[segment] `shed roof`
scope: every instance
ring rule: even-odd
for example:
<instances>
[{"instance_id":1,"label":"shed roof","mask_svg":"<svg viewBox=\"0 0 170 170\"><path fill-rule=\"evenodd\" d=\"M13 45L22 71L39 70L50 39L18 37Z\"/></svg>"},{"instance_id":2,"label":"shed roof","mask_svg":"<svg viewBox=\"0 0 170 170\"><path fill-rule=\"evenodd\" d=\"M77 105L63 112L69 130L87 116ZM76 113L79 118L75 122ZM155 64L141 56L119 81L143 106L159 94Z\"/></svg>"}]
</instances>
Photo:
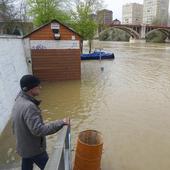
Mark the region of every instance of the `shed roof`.
<instances>
[{"instance_id":1,"label":"shed roof","mask_svg":"<svg viewBox=\"0 0 170 170\"><path fill-rule=\"evenodd\" d=\"M54 22L56 22L65 27L71 31L76 34L81 38L82 38L82 36L71 28L67 26L59 21L55 19L37 28L30 33L24 36L23 37L23 38L27 38L29 36L33 33L34 33L44 27Z\"/></svg>"}]
</instances>

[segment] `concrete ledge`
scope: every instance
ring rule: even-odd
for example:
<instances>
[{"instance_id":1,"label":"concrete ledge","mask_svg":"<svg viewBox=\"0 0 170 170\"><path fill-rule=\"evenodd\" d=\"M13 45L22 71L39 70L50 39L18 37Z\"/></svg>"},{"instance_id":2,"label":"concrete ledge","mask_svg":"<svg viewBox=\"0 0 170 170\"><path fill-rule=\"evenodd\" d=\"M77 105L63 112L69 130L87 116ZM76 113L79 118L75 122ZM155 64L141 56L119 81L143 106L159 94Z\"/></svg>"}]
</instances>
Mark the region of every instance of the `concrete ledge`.
<instances>
[{"instance_id":1,"label":"concrete ledge","mask_svg":"<svg viewBox=\"0 0 170 170\"><path fill-rule=\"evenodd\" d=\"M129 43L146 43L146 39L129 39Z\"/></svg>"},{"instance_id":2,"label":"concrete ledge","mask_svg":"<svg viewBox=\"0 0 170 170\"><path fill-rule=\"evenodd\" d=\"M22 39L23 37L23 36L9 35L5 34L1 35L0 33L0 38L3 39L1 38L8 39Z\"/></svg>"}]
</instances>

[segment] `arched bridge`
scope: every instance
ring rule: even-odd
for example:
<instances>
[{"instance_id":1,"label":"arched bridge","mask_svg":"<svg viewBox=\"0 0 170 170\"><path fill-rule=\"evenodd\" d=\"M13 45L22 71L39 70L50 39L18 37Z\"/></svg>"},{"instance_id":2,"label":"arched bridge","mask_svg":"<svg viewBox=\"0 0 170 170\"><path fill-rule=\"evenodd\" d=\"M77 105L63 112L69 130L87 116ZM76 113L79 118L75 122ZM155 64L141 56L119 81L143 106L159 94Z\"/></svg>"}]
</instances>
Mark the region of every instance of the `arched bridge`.
<instances>
[{"instance_id":1,"label":"arched bridge","mask_svg":"<svg viewBox=\"0 0 170 170\"><path fill-rule=\"evenodd\" d=\"M167 38L170 38L170 27L165 26L161 26L147 25L133 25L121 24L117 25L113 24L109 24L111 25L108 25L107 29L101 31L99 34L103 32L104 31L109 30L115 28L123 30L131 35L132 38L137 39L145 39L147 35L148 35L153 32L156 31L156 30L161 32L167 36Z\"/></svg>"}]
</instances>

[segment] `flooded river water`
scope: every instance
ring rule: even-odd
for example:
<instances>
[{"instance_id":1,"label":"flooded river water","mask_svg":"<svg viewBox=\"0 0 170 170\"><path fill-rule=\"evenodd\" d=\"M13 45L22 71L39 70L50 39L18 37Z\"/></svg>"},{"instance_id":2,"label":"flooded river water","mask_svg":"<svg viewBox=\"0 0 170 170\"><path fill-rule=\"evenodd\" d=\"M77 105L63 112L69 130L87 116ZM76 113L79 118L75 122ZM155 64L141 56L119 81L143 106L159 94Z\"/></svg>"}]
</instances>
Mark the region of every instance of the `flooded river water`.
<instances>
[{"instance_id":1,"label":"flooded river water","mask_svg":"<svg viewBox=\"0 0 170 170\"><path fill-rule=\"evenodd\" d=\"M114 52L115 56L115 60L96 61L84 61L81 63L82 77L81 81L46 82L42 84L42 96L41 94L43 115L47 122L53 120L62 118L70 115L72 127L72 147L75 148L75 143L77 135L80 131L88 129L94 129L99 131L103 134L104 142L104 149L102 159L102 170L170 170L170 44L136 44L109 42L102 43L103 48ZM10 130L10 125L8 125L0 137L0 170L3 164L9 165L19 159L15 153L14 141ZM55 135L48 137L48 150L50 153L55 140ZM100 70L103 66L103 71Z\"/></svg>"}]
</instances>

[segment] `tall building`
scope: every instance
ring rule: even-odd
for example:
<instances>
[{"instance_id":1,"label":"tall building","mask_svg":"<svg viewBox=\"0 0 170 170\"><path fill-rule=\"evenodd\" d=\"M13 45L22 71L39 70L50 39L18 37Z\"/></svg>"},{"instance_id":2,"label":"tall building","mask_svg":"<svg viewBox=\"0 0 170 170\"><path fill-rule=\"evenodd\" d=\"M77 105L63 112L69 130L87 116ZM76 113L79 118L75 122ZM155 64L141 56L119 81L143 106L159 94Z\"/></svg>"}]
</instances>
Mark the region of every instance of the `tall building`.
<instances>
[{"instance_id":1,"label":"tall building","mask_svg":"<svg viewBox=\"0 0 170 170\"><path fill-rule=\"evenodd\" d=\"M170 28L170 15L169 13L168 21L168 25Z\"/></svg>"},{"instance_id":2,"label":"tall building","mask_svg":"<svg viewBox=\"0 0 170 170\"><path fill-rule=\"evenodd\" d=\"M143 5L142 4L134 3L129 3L124 5L123 4L122 13L122 23L125 24L132 24L136 25L138 24L142 24L143 9Z\"/></svg>"},{"instance_id":3,"label":"tall building","mask_svg":"<svg viewBox=\"0 0 170 170\"><path fill-rule=\"evenodd\" d=\"M143 23L146 24L163 25L167 25L168 19L169 0L144 0L143 18Z\"/></svg>"},{"instance_id":4,"label":"tall building","mask_svg":"<svg viewBox=\"0 0 170 170\"><path fill-rule=\"evenodd\" d=\"M104 10L97 11L97 22L102 25L108 25L112 23L113 17L113 12L111 10L103 9Z\"/></svg>"}]
</instances>

